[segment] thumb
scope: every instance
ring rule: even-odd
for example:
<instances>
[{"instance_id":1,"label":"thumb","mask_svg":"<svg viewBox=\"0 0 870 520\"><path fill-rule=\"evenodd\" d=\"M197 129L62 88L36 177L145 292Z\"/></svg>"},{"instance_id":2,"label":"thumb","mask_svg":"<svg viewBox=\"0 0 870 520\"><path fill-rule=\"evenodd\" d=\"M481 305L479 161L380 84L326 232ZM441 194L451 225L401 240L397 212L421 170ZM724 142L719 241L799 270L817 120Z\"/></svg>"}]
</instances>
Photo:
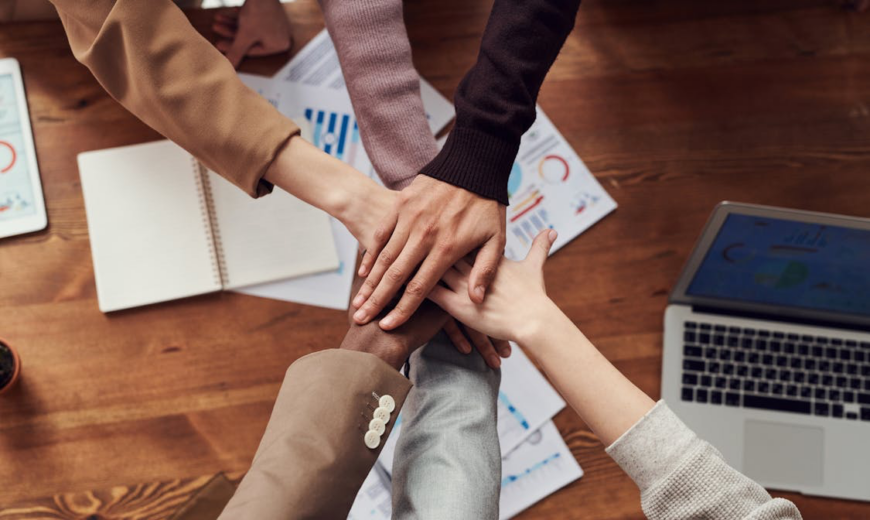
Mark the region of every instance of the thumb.
<instances>
[{"instance_id":1,"label":"thumb","mask_svg":"<svg viewBox=\"0 0 870 520\"><path fill-rule=\"evenodd\" d=\"M537 269L542 269L544 264L548 257L550 249L555 241L558 235L554 229L541 231L534 240L531 248L524 261Z\"/></svg>"},{"instance_id":2,"label":"thumb","mask_svg":"<svg viewBox=\"0 0 870 520\"><path fill-rule=\"evenodd\" d=\"M238 67L250 48L253 46L256 41L255 39L240 31L236 36L226 54L226 56L234 68L238 68Z\"/></svg>"},{"instance_id":3,"label":"thumb","mask_svg":"<svg viewBox=\"0 0 870 520\"><path fill-rule=\"evenodd\" d=\"M468 292L468 296L475 303L482 305L486 291L495 278L498 266L504 253L504 247L499 237L493 237L481 248L476 257L469 277Z\"/></svg>"}]
</instances>

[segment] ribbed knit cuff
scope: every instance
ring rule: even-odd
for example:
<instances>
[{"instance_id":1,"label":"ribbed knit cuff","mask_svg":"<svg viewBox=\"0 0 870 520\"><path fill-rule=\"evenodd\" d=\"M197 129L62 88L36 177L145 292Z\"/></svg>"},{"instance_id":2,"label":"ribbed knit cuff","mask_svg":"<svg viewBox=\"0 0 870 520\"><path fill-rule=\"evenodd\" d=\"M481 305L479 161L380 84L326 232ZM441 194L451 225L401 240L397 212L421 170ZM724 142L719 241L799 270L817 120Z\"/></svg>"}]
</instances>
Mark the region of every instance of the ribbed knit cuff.
<instances>
[{"instance_id":1,"label":"ribbed knit cuff","mask_svg":"<svg viewBox=\"0 0 870 520\"><path fill-rule=\"evenodd\" d=\"M678 467L682 464L686 455L703 443L669 408L661 399L649 412L605 450L638 486L642 492L666 478Z\"/></svg>"},{"instance_id":2,"label":"ribbed knit cuff","mask_svg":"<svg viewBox=\"0 0 870 520\"><path fill-rule=\"evenodd\" d=\"M519 142L510 142L473 129L455 127L450 133L444 146L437 156L421 170L421 173L431 177L465 189L486 198L493 199L508 206L507 182L519 147Z\"/></svg>"}]
</instances>

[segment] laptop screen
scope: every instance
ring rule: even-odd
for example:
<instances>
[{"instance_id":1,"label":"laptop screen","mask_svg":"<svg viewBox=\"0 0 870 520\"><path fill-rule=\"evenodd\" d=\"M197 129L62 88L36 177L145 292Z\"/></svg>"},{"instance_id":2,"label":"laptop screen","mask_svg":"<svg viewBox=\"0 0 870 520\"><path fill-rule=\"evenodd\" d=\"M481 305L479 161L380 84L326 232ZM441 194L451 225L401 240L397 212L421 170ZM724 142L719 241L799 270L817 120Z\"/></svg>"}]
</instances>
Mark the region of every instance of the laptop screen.
<instances>
[{"instance_id":1,"label":"laptop screen","mask_svg":"<svg viewBox=\"0 0 870 520\"><path fill-rule=\"evenodd\" d=\"M804 309L870 316L870 231L866 230L765 217L731 213L724 222L686 290L687 295Z\"/></svg>"}]
</instances>

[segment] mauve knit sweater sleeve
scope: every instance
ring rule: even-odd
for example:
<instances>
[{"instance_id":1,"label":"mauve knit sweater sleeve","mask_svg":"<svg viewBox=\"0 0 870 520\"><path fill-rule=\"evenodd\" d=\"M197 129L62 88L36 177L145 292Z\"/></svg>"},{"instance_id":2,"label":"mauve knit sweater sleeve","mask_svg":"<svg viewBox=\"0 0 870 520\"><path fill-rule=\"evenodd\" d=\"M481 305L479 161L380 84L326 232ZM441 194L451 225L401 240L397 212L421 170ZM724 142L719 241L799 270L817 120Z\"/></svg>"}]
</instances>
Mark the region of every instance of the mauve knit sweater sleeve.
<instances>
[{"instance_id":1,"label":"mauve knit sweater sleeve","mask_svg":"<svg viewBox=\"0 0 870 520\"><path fill-rule=\"evenodd\" d=\"M711 520L741 519L764 520L801 520L801 514L793 502L780 498L772 498L763 487L728 465L714 447L701 439L678 418L663 401L659 401L649 412L605 450L640 488L642 509L649 520L662 520L695 518Z\"/></svg>"},{"instance_id":2,"label":"mauve knit sweater sleeve","mask_svg":"<svg viewBox=\"0 0 870 520\"><path fill-rule=\"evenodd\" d=\"M402 0L320 0L329 33L334 42L359 126L364 147L376 171L386 186L392 189L403 189L437 153L436 142L428 124L421 98L419 76L413 64L411 50L404 22Z\"/></svg>"},{"instance_id":3,"label":"mauve knit sweater sleeve","mask_svg":"<svg viewBox=\"0 0 870 520\"><path fill-rule=\"evenodd\" d=\"M495 0L482 40L477 61L461 82L454 96L456 123L445 144L434 160L423 168L421 173L466 189L484 197L508 204L507 182L522 136L535 120L535 108L538 92L548 71L573 27L580 0Z\"/></svg>"}]
</instances>

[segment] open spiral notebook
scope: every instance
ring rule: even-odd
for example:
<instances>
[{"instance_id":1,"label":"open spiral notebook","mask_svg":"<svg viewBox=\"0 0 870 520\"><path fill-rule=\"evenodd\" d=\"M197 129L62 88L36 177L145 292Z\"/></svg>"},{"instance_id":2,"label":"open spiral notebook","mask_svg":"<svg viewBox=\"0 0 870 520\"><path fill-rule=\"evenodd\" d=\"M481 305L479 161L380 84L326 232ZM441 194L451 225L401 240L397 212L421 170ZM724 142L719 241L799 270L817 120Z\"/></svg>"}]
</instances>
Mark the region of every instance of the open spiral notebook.
<instances>
[{"instance_id":1,"label":"open spiral notebook","mask_svg":"<svg viewBox=\"0 0 870 520\"><path fill-rule=\"evenodd\" d=\"M189 153L169 140L83 153L77 156L86 209L100 311L107 312L337 269L339 264L328 215L277 188L272 194L255 200L215 173L206 169Z\"/></svg>"}]
</instances>

